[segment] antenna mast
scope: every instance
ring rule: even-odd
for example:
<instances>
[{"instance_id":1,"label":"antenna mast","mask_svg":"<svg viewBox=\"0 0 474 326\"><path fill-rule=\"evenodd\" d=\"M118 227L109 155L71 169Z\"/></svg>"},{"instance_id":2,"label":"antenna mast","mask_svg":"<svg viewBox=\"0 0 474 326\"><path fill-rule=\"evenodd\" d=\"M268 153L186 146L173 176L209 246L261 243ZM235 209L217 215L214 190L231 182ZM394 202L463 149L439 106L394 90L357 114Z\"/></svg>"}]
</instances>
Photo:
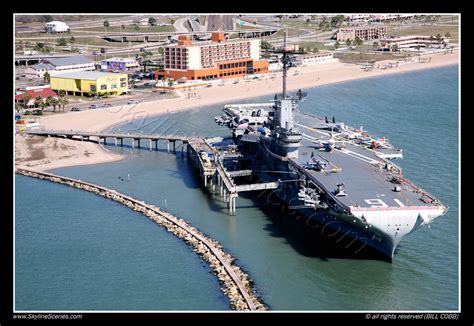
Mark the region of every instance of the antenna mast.
<instances>
[{"instance_id":1,"label":"antenna mast","mask_svg":"<svg viewBox=\"0 0 474 326\"><path fill-rule=\"evenodd\" d=\"M284 32L284 44L282 54L283 52L282 64L283 62L283 91L282 98L284 99L286 98L287 82L287 64L289 63L289 59L287 55L287 44L286 42L287 30L285 27Z\"/></svg>"}]
</instances>

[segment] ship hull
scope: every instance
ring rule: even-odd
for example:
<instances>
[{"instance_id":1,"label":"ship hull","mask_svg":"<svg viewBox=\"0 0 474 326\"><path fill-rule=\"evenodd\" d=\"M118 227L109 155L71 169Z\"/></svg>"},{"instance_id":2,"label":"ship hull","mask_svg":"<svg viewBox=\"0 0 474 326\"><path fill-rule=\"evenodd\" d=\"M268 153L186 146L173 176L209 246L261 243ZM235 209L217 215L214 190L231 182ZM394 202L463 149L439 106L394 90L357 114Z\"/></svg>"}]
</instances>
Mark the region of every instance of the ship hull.
<instances>
[{"instance_id":1,"label":"ship hull","mask_svg":"<svg viewBox=\"0 0 474 326\"><path fill-rule=\"evenodd\" d=\"M252 161L253 171L263 171L267 170L280 171L278 175L256 172L254 177L262 181L275 180L276 176L281 182L281 187L272 191L266 191L266 203L282 205L287 213L288 217L293 218L306 226L312 235L324 239L324 244L329 246L337 252L337 256L347 256L353 258L377 257L391 262L396 248L402 237L420 226L420 222L417 217L403 233L393 234L369 224L349 213L342 211L337 212L330 207L324 208L318 208L303 206L303 202L297 197L301 185L298 181L292 183L292 179L300 179L300 175L296 178L294 169L290 168L288 161L281 160L269 153L261 143L257 150L257 160Z\"/></svg>"}]
</instances>

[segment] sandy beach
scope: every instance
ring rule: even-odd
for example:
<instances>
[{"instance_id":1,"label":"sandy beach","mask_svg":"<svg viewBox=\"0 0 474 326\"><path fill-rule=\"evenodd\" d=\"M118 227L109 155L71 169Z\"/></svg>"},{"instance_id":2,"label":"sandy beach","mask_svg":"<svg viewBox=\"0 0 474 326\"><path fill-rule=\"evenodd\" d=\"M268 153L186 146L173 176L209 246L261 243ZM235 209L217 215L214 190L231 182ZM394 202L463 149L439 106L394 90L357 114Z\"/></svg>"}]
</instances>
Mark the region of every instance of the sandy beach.
<instances>
[{"instance_id":1,"label":"sandy beach","mask_svg":"<svg viewBox=\"0 0 474 326\"><path fill-rule=\"evenodd\" d=\"M46 171L52 169L61 167L101 163L116 161L125 158L125 156L113 153L91 142L83 142L58 138L47 138L39 136L23 135L16 135L15 142L15 165L19 168L26 168L41 171Z\"/></svg>"},{"instance_id":2,"label":"sandy beach","mask_svg":"<svg viewBox=\"0 0 474 326\"><path fill-rule=\"evenodd\" d=\"M72 130L103 131L114 125L145 119L150 116L221 103L228 103L247 98L273 94L281 92L282 84L281 72L273 79L269 78L271 74L267 75L261 80L253 80L249 82L242 80L234 85L232 80L225 80L225 85L193 90L197 96L193 98L182 97L173 99L122 106L105 109L59 114L41 117L39 121L43 128L61 130ZM292 91L324 85L353 80L433 68L450 65L459 64L459 51L449 54L435 54L431 56L430 62L419 63L415 61L409 62L399 62L398 67L365 71L358 65L335 62L303 67L293 68L288 72L288 90ZM105 150L97 144L61 139L61 144L67 147L67 151L62 150L62 158L51 152L51 138L44 142L45 161L42 165L37 160L36 168L44 170L62 166L91 164L116 160L123 157ZM23 162L29 150L25 137L16 135L16 147L22 148L23 159L18 160L18 164L34 164L30 161ZM377 63L381 68L385 62L382 61ZM86 150L89 155L84 155Z\"/></svg>"}]
</instances>

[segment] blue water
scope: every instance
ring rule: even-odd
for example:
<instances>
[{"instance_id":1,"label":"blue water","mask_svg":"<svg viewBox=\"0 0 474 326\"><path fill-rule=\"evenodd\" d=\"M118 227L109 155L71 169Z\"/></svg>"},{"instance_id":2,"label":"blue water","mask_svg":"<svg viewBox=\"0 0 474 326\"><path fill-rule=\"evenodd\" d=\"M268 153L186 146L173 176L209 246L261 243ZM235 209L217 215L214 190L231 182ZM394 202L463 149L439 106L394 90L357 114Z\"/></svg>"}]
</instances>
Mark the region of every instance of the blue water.
<instances>
[{"instance_id":1,"label":"blue water","mask_svg":"<svg viewBox=\"0 0 474 326\"><path fill-rule=\"evenodd\" d=\"M300 110L323 116L329 116L355 127L363 126L369 133L389 138L391 143L404 149L404 159L396 162L404 168L404 175L421 187L430 192L450 207L448 214L436 220L430 228L423 228L404 238L398 248L392 264L376 260L322 259L302 254L294 240L294 235L261 210L248 198L239 197L237 201L237 216L228 216L226 207L219 196L212 197L202 186L186 159L182 160L180 150L175 154L167 153L165 144L161 144L159 152L146 150L148 143L144 141L142 150L109 146L106 148L128 155L125 160L113 163L57 169L53 172L101 184L163 207L174 214L189 221L200 230L218 240L226 250L238 258L238 262L252 277L259 293L273 310L456 310L458 306L458 66L441 68L349 82L309 89L307 100L300 105ZM221 111L222 106L214 106L152 118L120 126L114 129L134 131L206 135L229 135L228 129L214 125L213 117ZM17 247L23 240L30 249L25 255L27 260L36 255L48 242L45 238L42 245L30 245L31 239L18 238L21 220L39 219L49 221L48 213L54 209L69 217L70 201L38 202L30 193L28 197L31 210L22 214L17 210ZM226 309L226 301L221 297L217 284L212 285L211 275L206 275L198 258L187 257L189 271L208 277L207 283L200 281L191 284L205 292L206 298L215 309ZM171 303L161 296L158 302L174 309L201 309L190 297L197 293L182 296L182 287L189 281L181 282L176 278L167 296L175 299ZM32 292L31 283L17 282L17 307L30 307L35 301L27 293ZM114 296L108 298L107 304L114 309L146 309L145 299L138 301L128 300L126 306ZM72 300L64 303L64 296L51 295L40 304L46 307L57 306L83 307L84 303ZM34 286L35 290L51 291L48 286L58 269L51 268L45 272L46 280ZM174 259L174 248L160 250L160 255L168 256L170 264L180 265L185 258ZM102 301L98 295L73 286L74 290L96 303ZM101 205L100 214L105 218L114 214L108 212L115 204L106 201ZM17 260L17 269L32 279L36 278L34 269L20 266ZM68 261L51 254L47 258L71 268ZM57 231L67 227L67 220L61 219L54 224ZM75 235L87 243L91 236L86 231ZM92 199L84 200L83 208L94 207ZM44 215L35 205L45 205L49 208ZM107 287L107 283L93 281L95 288ZM246 101L268 101L273 97L263 97ZM184 246L183 256L193 256L192 252ZM141 218L119 220L126 225ZM131 268L124 257L122 269ZM108 272L107 279L112 280L116 277L113 272ZM160 229L150 224L152 235ZM24 191L18 187L17 196L24 196ZM128 173L131 181L121 181L118 177L127 178ZM171 272L165 269L161 274L166 275ZM165 233L162 238L173 238ZM28 185L35 181L24 180ZM55 184L43 187L60 187Z\"/></svg>"},{"instance_id":2,"label":"blue water","mask_svg":"<svg viewBox=\"0 0 474 326\"><path fill-rule=\"evenodd\" d=\"M61 185L21 176L16 176L16 267L15 271L16 293L16 310L215 310L228 309L228 299L220 292L218 280L211 275L208 265L197 256L179 239L168 234L166 230L142 215L122 205L87 192Z\"/></svg>"}]
</instances>

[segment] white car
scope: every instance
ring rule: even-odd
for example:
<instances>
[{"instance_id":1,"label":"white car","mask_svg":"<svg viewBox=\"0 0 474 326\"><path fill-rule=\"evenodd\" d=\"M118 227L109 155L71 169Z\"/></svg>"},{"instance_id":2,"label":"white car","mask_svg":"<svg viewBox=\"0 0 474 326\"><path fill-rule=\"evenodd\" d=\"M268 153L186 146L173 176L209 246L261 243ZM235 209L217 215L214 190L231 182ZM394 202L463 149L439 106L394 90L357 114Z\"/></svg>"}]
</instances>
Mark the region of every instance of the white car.
<instances>
[{"instance_id":1,"label":"white car","mask_svg":"<svg viewBox=\"0 0 474 326\"><path fill-rule=\"evenodd\" d=\"M129 99L131 100L128 100L128 104L137 104L141 102L141 101L133 99Z\"/></svg>"}]
</instances>

